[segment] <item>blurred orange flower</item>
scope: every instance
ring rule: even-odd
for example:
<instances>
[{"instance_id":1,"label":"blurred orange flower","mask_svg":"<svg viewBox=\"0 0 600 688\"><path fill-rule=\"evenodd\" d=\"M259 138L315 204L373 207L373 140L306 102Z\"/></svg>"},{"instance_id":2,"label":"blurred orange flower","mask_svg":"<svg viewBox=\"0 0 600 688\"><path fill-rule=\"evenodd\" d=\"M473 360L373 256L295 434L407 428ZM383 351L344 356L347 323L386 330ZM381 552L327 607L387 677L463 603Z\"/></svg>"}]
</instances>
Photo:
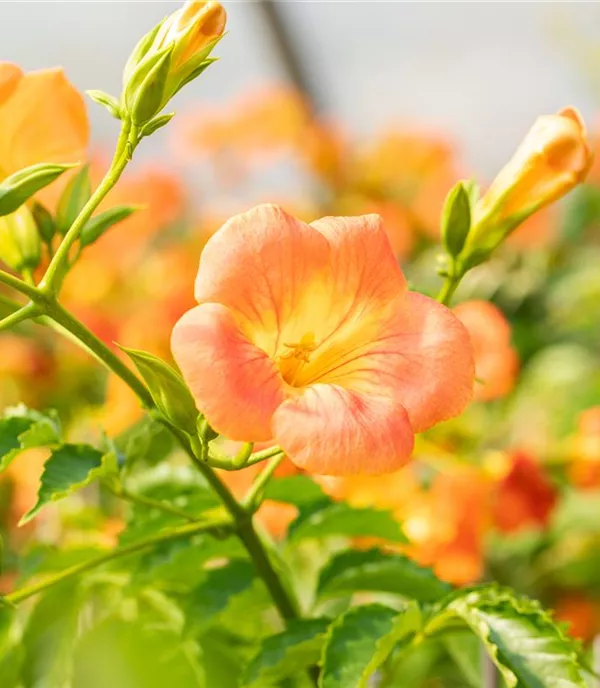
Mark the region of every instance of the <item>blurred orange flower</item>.
<instances>
[{"instance_id":1,"label":"blurred orange flower","mask_svg":"<svg viewBox=\"0 0 600 688\"><path fill-rule=\"evenodd\" d=\"M520 450L508 455L503 455L501 460L497 461L494 467L496 481L494 486L491 504L493 524L502 532L511 533L530 528L545 528L548 524L558 500L557 490L547 476L539 462L532 456Z\"/></svg>"},{"instance_id":2,"label":"blurred orange flower","mask_svg":"<svg viewBox=\"0 0 600 688\"><path fill-rule=\"evenodd\" d=\"M513 388L517 378L519 363L516 351L510 344L511 334L510 325L500 310L491 303L477 300L462 303L453 309L457 317L463 322L469 333L474 351L477 381L475 388L475 399L486 401L506 396Z\"/></svg>"},{"instance_id":3,"label":"blurred orange flower","mask_svg":"<svg viewBox=\"0 0 600 688\"><path fill-rule=\"evenodd\" d=\"M569 624L569 633L574 637L584 642L590 642L600 631L600 601L591 598L583 593L577 592L569 592L560 597L555 604L555 615L556 619Z\"/></svg>"},{"instance_id":4,"label":"blurred orange flower","mask_svg":"<svg viewBox=\"0 0 600 688\"><path fill-rule=\"evenodd\" d=\"M42 162L68 163L86 160L89 137L89 124L82 96L70 83L61 69L50 69L27 73L20 78L13 65L0 69L0 87L4 92L4 98L0 98L0 178L7 176L27 166ZM64 176L60 180L39 192L38 196L43 203L53 206L65 181Z\"/></svg>"},{"instance_id":5,"label":"blurred orange flower","mask_svg":"<svg viewBox=\"0 0 600 688\"><path fill-rule=\"evenodd\" d=\"M588 409L580 414L577 431L571 442L571 452L572 462L569 468L569 475L574 485L581 488L595 488L600 486L600 405Z\"/></svg>"},{"instance_id":6,"label":"blurred orange flower","mask_svg":"<svg viewBox=\"0 0 600 688\"><path fill-rule=\"evenodd\" d=\"M0 62L0 104L6 100L12 95L23 75L23 72L19 66L6 62Z\"/></svg>"},{"instance_id":7,"label":"blurred orange flower","mask_svg":"<svg viewBox=\"0 0 600 688\"><path fill-rule=\"evenodd\" d=\"M380 194L402 206L410 218L413 228L435 239L439 238L440 214L446 195L460 176L455 151L448 141L430 133L408 127L403 131L393 132L385 136L373 147L357 157L355 164L359 187Z\"/></svg>"}]
</instances>

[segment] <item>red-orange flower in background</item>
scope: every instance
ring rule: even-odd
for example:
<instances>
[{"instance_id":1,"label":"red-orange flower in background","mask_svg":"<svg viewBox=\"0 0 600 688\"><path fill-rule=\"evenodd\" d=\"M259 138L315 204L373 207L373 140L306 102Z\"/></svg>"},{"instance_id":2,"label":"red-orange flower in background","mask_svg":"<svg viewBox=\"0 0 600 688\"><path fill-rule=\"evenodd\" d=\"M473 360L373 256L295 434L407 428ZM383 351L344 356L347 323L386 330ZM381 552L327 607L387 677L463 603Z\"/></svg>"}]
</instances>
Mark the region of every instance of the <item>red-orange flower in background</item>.
<instances>
[{"instance_id":1,"label":"red-orange flower in background","mask_svg":"<svg viewBox=\"0 0 600 688\"><path fill-rule=\"evenodd\" d=\"M537 460L525 452L517 451L510 455L503 455L496 465L496 481L492 502L492 519L497 528L507 534L530 528L543 528L547 526L558 499L557 491Z\"/></svg>"},{"instance_id":2,"label":"red-orange flower in background","mask_svg":"<svg viewBox=\"0 0 600 688\"><path fill-rule=\"evenodd\" d=\"M600 405L585 410L580 415L576 434L571 441L571 454L573 461L569 468L569 475L574 485L584 489L600 487Z\"/></svg>"},{"instance_id":3,"label":"red-orange flower in background","mask_svg":"<svg viewBox=\"0 0 600 688\"><path fill-rule=\"evenodd\" d=\"M28 166L42 162L62 163L79 162L86 158L89 135L89 125L83 98L67 79L62 69L50 69L27 73L20 76L13 65L0 67L0 179ZM56 201L61 186L60 181L41 191L38 195L44 203L51 204Z\"/></svg>"},{"instance_id":4,"label":"red-orange flower in background","mask_svg":"<svg viewBox=\"0 0 600 688\"><path fill-rule=\"evenodd\" d=\"M490 302L478 301L465 302L454 308L455 315L462 321L469 333L474 352L477 382L475 388L475 398L484 401L499 398L508 394L514 388L519 368L519 361L516 352L510 343L511 335L510 325L500 310Z\"/></svg>"},{"instance_id":5,"label":"red-orange flower in background","mask_svg":"<svg viewBox=\"0 0 600 688\"><path fill-rule=\"evenodd\" d=\"M395 259L379 217L325 218L307 225L275 206L263 205L230 219L208 242L203 253L194 291L199 305L184 315L175 327L172 338L172 351L201 411L217 432L237 441L275 441L298 467L321 474L382 473L398 469L410 458L416 433L461 412L471 398L474 374L471 348L466 330L452 312L426 296L408 291L406 281Z\"/></svg>"}]
</instances>

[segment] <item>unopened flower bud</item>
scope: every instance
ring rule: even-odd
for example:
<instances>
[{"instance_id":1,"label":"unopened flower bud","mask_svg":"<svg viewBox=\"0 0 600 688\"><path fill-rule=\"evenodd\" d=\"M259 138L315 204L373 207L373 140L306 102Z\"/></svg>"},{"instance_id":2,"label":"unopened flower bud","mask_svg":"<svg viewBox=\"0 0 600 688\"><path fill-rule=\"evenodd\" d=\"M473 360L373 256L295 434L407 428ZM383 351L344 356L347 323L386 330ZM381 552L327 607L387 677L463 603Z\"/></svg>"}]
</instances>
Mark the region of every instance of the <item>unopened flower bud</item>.
<instances>
[{"instance_id":1,"label":"unopened flower bud","mask_svg":"<svg viewBox=\"0 0 600 688\"><path fill-rule=\"evenodd\" d=\"M572 108L567 108L556 114L539 117L508 164L502 169L484 196L478 201L473 210L472 227L467 243L467 249L482 249L491 251L512 231L528 217L538 210L563 196L584 180L590 168L593 156L588 143L584 123L578 112Z\"/></svg>"},{"instance_id":2,"label":"unopened flower bud","mask_svg":"<svg viewBox=\"0 0 600 688\"><path fill-rule=\"evenodd\" d=\"M214 61L208 58L211 51L223 34L226 22L226 12L218 2L210 1L189 0L185 5L168 17L141 40L128 61L124 73L124 105L135 124L143 125L162 110L171 98L186 84L201 74Z\"/></svg>"},{"instance_id":3,"label":"unopened flower bud","mask_svg":"<svg viewBox=\"0 0 600 688\"><path fill-rule=\"evenodd\" d=\"M23 205L14 213L0 217L0 260L13 269L18 272L25 270L33 270L38 266L41 256L41 242L38 230L32 215L27 206Z\"/></svg>"}]
</instances>

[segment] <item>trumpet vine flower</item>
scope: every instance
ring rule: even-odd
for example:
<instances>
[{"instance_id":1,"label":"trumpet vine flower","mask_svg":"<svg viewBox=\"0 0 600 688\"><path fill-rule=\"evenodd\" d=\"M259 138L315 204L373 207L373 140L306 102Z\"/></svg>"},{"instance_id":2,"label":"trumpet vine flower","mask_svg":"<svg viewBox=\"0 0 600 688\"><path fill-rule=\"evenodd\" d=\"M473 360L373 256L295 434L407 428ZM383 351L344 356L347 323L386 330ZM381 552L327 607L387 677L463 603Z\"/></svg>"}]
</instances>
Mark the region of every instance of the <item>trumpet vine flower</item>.
<instances>
[{"instance_id":1,"label":"trumpet vine flower","mask_svg":"<svg viewBox=\"0 0 600 688\"><path fill-rule=\"evenodd\" d=\"M406 280L396 261L379 216L327 217L307 225L273 205L262 205L232 218L209 240L203 252L195 285L196 307L184 314L173 330L172 351L201 412L216 431L234 441L275 441L298 467L314 473L334 475L390 473L405 464L411 455L415 434L460 413L471 399L474 380L474 363L468 332L448 308L421 294L408 291Z\"/></svg>"}]
</instances>

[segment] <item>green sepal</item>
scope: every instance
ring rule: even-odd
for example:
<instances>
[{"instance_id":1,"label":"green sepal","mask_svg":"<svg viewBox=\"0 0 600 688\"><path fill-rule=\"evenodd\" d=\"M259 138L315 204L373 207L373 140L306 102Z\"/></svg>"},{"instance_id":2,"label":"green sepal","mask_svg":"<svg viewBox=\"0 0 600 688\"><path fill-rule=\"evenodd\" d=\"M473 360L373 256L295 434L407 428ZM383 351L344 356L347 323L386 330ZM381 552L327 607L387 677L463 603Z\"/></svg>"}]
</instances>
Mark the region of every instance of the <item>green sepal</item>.
<instances>
[{"instance_id":1,"label":"green sepal","mask_svg":"<svg viewBox=\"0 0 600 688\"><path fill-rule=\"evenodd\" d=\"M151 135L159 129L163 127L171 121L175 114L174 112L170 113L166 113L161 115L157 115L143 126L141 133L141 137L147 137Z\"/></svg>"},{"instance_id":2,"label":"green sepal","mask_svg":"<svg viewBox=\"0 0 600 688\"><path fill-rule=\"evenodd\" d=\"M191 435L195 435L198 413L194 400L182 377L170 366L159 358L149 353L120 346L121 350L125 352L131 359L147 384L153 399L157 407L164 417L174 425Z\"/></svg>"},{"instance_id":3,"label":"green sepal","mask_svg":"<svg viewBox=\"0 0 600 688\"><path fill-rule=\"evenodd\" d=\"M126 205L120 205L109 209L93 217L86 223L81 232L80 239L81 246L84 247L92 244L114 225L126 219L133 213L140 209L140 206Z\"/></svg>"},{"instance_id":4,"label":"green sepal","mask_svg":"<svg viewBox=\"0 0 600 688\"><path fill-rule=\"evenodd\" d=\"M87 90L86 93L93 101L106 108L113 117L119 120L122 118L121 108L118 100L113 96L101 90Z\"/></svg>"},{"instance_id":5,"label":"green sepal","mask_svg":"<svg viewBox=\"0 0 600 688\"><path fill-rule=\"evenodd\" d=\"M136 125L142 126L159 113L166 103L165 90L171 66L171 58L174 46L172 44L163 50L148 58L140 64L125 87L124 98L128 114Z\"/></svg>"},{"instance_id":6,"label":"green sepal","mask_svg":"<svg viewBox=\"0 0 600 688\"><path fill-rule=\"evenodd\" d=\"M23 169L4 179L0 185L0 216L9 215L15 211L36 193L53 182L67 170L77 166L72 164L39 163Z\"/></svg>"},{"instance_id":7,"label":"green sepal","mask_svg":"<svg viewBox=\"0 0 600 688\"><path fill-rule=\"evenodd\" d=\"M62 194L58 204L56 216L57 229L63 236L69 230L72 224L91 197L92 190L89 174L89 166L86 165L75 175L70 179Z\"/></svg>"},{"instance_id":8,"label":"green sepal","mask_svg":"<svg viewBox=\"0 0 600 688\"><path fill-rule=\"evenodd\" d=\"M38 202L34 202L31 207L31 212L38 229L40 236L45 243L50 243L54 237L57 228L53 216L47 208Z\"/></svg>"}]
</instances>

